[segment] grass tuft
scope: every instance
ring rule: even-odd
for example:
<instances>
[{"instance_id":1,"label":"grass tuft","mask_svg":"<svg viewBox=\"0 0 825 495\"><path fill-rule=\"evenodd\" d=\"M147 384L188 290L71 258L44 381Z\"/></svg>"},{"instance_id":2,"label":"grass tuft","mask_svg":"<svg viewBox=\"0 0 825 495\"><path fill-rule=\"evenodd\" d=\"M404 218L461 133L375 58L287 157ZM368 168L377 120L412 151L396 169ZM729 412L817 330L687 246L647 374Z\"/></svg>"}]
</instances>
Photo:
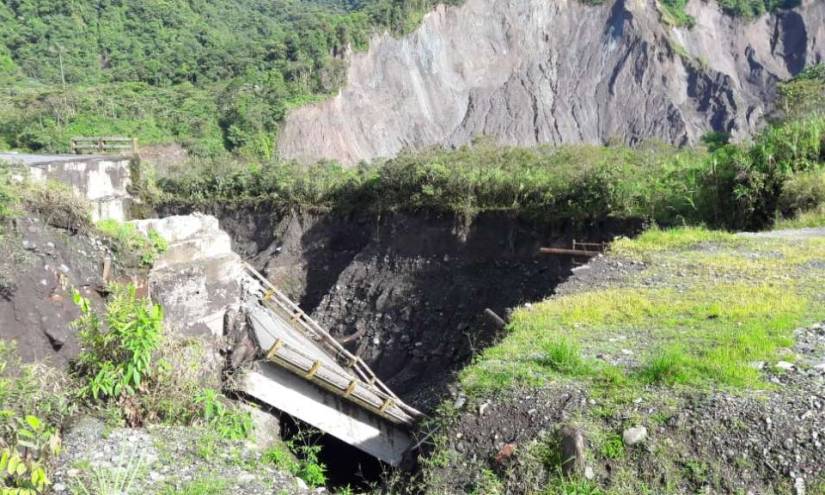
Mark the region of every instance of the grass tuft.
<instances>
[{"instance_id":1,"label":"grass tuft","mask_svg":"<svg viewBox=\"0 0 825 495\"><path fill-rule=\"evenodd\" d=\"M544 356L541 360L542 364L562 374L575 375L584 374L590 371L590 367L582 357L580 347L575 343L568 339L562 338L545 343L544 348Z\"/></svg>"}]
</instances>

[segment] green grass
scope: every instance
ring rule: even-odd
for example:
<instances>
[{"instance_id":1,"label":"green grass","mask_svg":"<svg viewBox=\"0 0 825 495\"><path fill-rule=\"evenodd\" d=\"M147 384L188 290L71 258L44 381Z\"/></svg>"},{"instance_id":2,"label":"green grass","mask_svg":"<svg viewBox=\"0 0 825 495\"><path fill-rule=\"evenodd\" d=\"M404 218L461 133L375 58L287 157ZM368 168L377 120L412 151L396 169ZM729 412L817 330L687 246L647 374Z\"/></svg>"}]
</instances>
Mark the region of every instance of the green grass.
<instances>
[{"instance_id":1,"label":"green grass","mask_svg":"<svg viewBox=\"0 0 825 495\"><path fill-rule=\"evenodd\" d=\"M731 233L717 230L711 230L701 227L685 227L674 230L669 228L665 230L654 227L644 232L644 234L634 239L624 238L619 239L611 245L611 253L618 256L633 258L647 259L664 251L683 250L689 249L704 243L722 244L726 246L734 247L742 243L739 237Z\"/></svg>"},{"instance_id":2,"label":"green grass","mask_svg":"<svg viewBox=\"0 0 825 495\"><path fill-rule=\"evenodd\" d=\"M600 488L594 483L590 481L581 479L572 479L560 478L546 488L542 495L606 495L606 492Z\"/></svg>"},{"instance_id":3,"label":"green grass","mask_svg":"<svg viewBox=\"0 0 825 495\"><path fill-rule=\"evenodd\" d=\"M757 388L766 386L752 362L777 360L782 349L793 345L793 329L825 317L818 290L823 272L812 267L812 261L825 259L825 242L821 239L787 242L774 239L755 239L693 228L652 230L633 240L621 240L612 247L612 255L644 262L646 268L619 284L557 296L514 312L507 336L497 345L486 350L461 375L462 384L472 392L483 393L515 387L543 387L547 382L572 379L589 380L601 387L689 386L696 387ZM615 367L595 356L602 355L623 364Z\"/></svg>"},{"instance_id":4,"label":"green grass","mask_svg":"<svg viewBox=\"0 0 825 495\"><path fill-rule=\"evenodd\" d=\"M542 364L558 372L572 375L585 374L591 370L588 364L581 356L581 351L578 345L570 340L563 338L547 342L544 346L545 355Z\"/></svg>"},{"instance_id":5,"label":"green grass","mask_svg":"<svg viewBox=\"0 0 825 495\"><path fill-rule=\"evenodd\" d=\"M205 478L207 479L197 480L187 484L179 489L171 487L165 488L161 495L223 495L228 493L228 481L218 478Z\"/></svg>"},{"instance_id":6,"label":"green grass","mask_svg":"<svg viewBox=\"0 0 825 495\"><path fill-rule=\"evenodd\" d=\"M823 205L814 210L803 212L791 218L782 218L776 221L774 225L774 230L809 228L818 228L825 227L825 205Z\"/></svg>"},{"instance_id":7,"label":"green grass","mask_svg":"<svg viewBox=\"0 0 825 495\"><path fill-rule=\"evenodd\" d=\"M130 254L134 256L145 266L151 266L159 255L166 251L168 244L156 231L150 230L146 236L132 224L123 223L110 219L99 221L96 225L98 231L109 238L114 242L116 250L122 254Z\"/></svg>"},{"instance_id":8,"label":"green grass","mask_svg":"<svg viewBox=\"0 0 825 495\"><path fill-rule=\"evenodd\" d=\"M598 447L599 454L606 459L619 459L625 457L625 446L622 437L616 434L612 434L603 439L599 444Z\"/></svg>"}]
</instances>

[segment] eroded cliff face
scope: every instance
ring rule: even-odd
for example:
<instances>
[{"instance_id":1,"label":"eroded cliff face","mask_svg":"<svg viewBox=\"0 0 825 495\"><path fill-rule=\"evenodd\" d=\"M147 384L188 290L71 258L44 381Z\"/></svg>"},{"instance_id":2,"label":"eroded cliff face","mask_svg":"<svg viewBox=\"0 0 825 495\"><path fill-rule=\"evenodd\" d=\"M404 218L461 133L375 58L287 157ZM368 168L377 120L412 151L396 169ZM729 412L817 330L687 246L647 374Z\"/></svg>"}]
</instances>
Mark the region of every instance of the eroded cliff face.
<instances>
[{"instance_id":1,"label":"eroded cliff face","mask_svg":"<svg viewBox=\"0 0 825 495\"><path fill-rule=\"evenodd\" d=\"M417 31L399 40L386 35L372 41L369 51L352 57L346 86L335 98L291 112L278 139L281 156L306 161L329 158L348 164L435 145L459 146L483 134L503 144L524 145L574 143L600 143L617 139L631 144L651 137L677 144L694 142L709 129L728 131L738 138L755 131L772 101L776 81L788 78L806 66L825 59L825 1L804 0L798 8L749 21L727 17L714 2L691 0L687 10L697 21L693 28L672 28L662 20L653 0L617 0L598 7L587 6L576 0L468 0L461 7L440 7L427 15Z\"/></svg>"}]
</instances>

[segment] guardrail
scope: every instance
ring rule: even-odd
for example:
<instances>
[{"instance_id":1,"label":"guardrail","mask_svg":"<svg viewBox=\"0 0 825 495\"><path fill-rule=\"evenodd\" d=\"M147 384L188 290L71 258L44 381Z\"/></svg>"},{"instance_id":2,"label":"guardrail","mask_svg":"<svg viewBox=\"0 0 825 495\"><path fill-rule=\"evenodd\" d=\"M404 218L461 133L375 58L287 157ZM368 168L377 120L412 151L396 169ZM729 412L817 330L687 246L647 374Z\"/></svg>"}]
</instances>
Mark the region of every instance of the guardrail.
<instances>
[{"instance_id":1,"label":"guardrail","mask_svg":"<svg viewBox=\"0 0 825 495\"><path fill-rule=\"evenodd\" d=\"M361 358L350 353L322 327L310 317L296 304L247 263L244 263L245 269L263 286L264 290L261 300L271 310L278 312L290 322L295 329L318 344L343 367L353 371L359 382L340 376L332 370L325 370L331 374L327 377L317 375L321 364L296 349L292 349L282 343L277 343L267 350L267 358L317 383L332 392L358 402L363 406L385 416L389 415L397 422L409 424L412 420L424 416L421 412L403 402L380 380ZM390 413L397 406L401 415ZM359 389L363 389L366 394L359 393Z\"/></svg>"},{"instance_id":2,"label":"guardrail","mask_svg":"<svg viewBox=\"0 0 825 495\"><path fill-rule=\"evenodd\" d=\"M71 152L74 154L99 153L120 153L128 151L137 156L138 152L138 138L111 136L113 137L76 137L71 139Z\"/></svg>"}]
</instances>

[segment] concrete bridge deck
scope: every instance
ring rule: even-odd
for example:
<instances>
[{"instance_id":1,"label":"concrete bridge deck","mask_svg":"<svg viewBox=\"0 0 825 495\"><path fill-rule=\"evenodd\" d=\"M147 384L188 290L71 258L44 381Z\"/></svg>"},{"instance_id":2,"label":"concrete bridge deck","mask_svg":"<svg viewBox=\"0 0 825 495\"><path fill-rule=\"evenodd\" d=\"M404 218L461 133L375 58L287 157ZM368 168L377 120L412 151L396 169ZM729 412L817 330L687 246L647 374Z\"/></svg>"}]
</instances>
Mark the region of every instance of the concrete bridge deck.
<instances>
[{"instance_id":1,"label":"concrete bridge deck","mask_svg":"<svg viewBox=\"0 0 825 495\"><path fill-rule=\"evenodd\" d=\"M118 157L111 156L99 155L58 154L48 155L19 153L13 152L0 152L0 161L4 161L31 166L71 162L82 162L101 159L111 160Z\"/></svg>"},{"instance_id":2,"label":"concrete bridge deck","mask_svg":"<svg viewBox=\"0 0 825 495\"><path fill-rule=\"evenodd\" d=\"M241 389L249 395L310 424L392 465L399 465L413 443L408 430L423 415L402 401L380 381L362 360L347 351L294 303L247 264L246 270L258 284L257 300L246 303L246 314L264 358L243 378Z\"/></svg>"}]
</instances>

